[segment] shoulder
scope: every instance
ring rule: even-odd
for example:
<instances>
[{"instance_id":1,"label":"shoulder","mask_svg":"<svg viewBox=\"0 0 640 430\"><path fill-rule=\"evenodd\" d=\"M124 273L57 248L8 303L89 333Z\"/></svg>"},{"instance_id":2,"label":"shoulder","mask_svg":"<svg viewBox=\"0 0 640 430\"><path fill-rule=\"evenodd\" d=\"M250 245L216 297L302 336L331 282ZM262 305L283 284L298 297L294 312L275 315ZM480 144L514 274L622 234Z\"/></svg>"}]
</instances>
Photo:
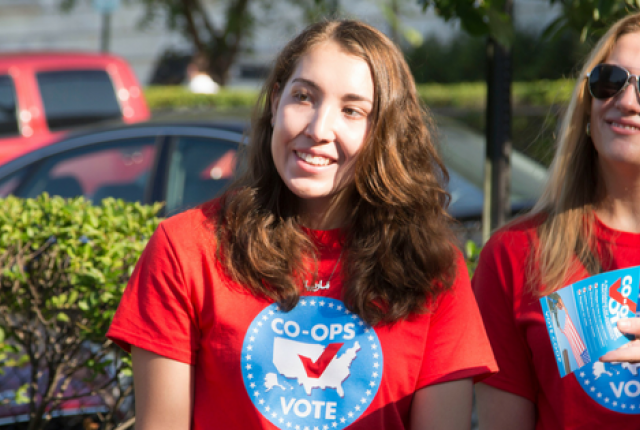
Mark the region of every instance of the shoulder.
<instances>
[{"instance_id":1,"label":"shoulder","mask_svg":"<svg viewBox=\"0 0 640 430\"><path fill-rule=\"evenodd\" d=\"M220 208L219 199L214 199L197 207L172 216L162 221L159 226L156 236L161 235L174 246L191 248L195 245L205 243L208 247L215 238L215 223L217 214Z\"/></svg>"},{"instance_id":2,"label":"shoulder","mask_svg":"<svg viewBox=\"0 0 640 430\"><path fill-rule=\"evenodd\" d=\"M177 230L183 233L188 229L197 229L205 225L211 224L217 216L220 210L220 199L216 198L191 209L179 213L163 220L160 224L168 231L173 231Z\"/></svg>"},{"instance_id":3,"label":"shoulder","mask_svg":"<svg viewBox=\"0 0 640 430\"><path fill-rule=\"evenodd\" d=\"M454 254L454 269L452 273L451 284L449 288L447 288L438 295L435 309L441 308L443 303L453 299L453 300L460 295L464 296L471 291L470 282L469 271L462 251L456 248Z\"/></svg>"},{"instance_id":4,"label":"shoulder","mask_svg":"<svg viewBox=\"0 0 640 430\"><path fill-rule=\"evenodd\" d=\"M522 217L497 230L482 249L478 263L473 276L472 283L473 289L480 303L484 297L488 299L499 292L510 295L515 291L520 291L526 284L532 263L538 244L538 229L545 219L545 215L535 214Z\"/></svg>"},{"instance_id":5,"label":"shoulder","mask_svg":"<svg viewBox=\"0 0 640 430\"><path fill-rule=\"evenodd\" d=\"M528 256L537 245L538 233L538 229L544 221L546 216L543 214L527 214L512 221L494 232L482 249L482 255L508 253L520 257Z\"/></svg>"}]
</instances>

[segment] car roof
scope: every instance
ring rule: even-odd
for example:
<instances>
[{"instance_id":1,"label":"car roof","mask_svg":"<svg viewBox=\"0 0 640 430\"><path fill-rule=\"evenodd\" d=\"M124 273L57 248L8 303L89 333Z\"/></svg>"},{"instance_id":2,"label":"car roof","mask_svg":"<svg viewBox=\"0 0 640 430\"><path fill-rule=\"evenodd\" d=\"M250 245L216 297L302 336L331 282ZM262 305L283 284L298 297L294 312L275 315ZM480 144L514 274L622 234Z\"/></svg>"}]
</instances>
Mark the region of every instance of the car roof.
<instances>
[{"instance_id":1,"label":"car roof","mask_svg":"<svg viewBox=\"0 0 640 430\"><path fill-rule=\"evenodd\" d=\"M24 63L36 64L58 63L61 61L88 60L95 61L95 60L108 61L120 60L120 57L110 54L90 52L75 51L16 51L14 52L6 52L0 53L0 63L11 62L15 64Z\"/></svg>"},{"instance_id":2,"label":"car roof","mask_svg":"<svg viewBox=\"0 0 640 430\"><path fill-rule=\"evenodd\" d=\"M33 70L41 72L50 71L63 71L67 72L72 70L101 69L110 66L127 69L126 61L122 58L114 55L88 52L42 52L34 51L32 52L12 52L0 54L0 70L4 73L9 72L13 69Z\"/></svg>"},{"instance_id":3,"label":"car roof","mask_svg":"<svg viewBox=\"0 0 640 430\"><path fill-rule=\"evenodd\" d=\"M452 201L449 207L451 213L459 219L475 219L482 211L484 190L484 168L486 153L486 138L455 119L438 117L438 126L441 139L440 152L450 174L450 186ZM513 214L532 208L542 191L548 175L547 168L517 150L512 150L510 160L510 202Z\"/></svg>"}]
</instances>

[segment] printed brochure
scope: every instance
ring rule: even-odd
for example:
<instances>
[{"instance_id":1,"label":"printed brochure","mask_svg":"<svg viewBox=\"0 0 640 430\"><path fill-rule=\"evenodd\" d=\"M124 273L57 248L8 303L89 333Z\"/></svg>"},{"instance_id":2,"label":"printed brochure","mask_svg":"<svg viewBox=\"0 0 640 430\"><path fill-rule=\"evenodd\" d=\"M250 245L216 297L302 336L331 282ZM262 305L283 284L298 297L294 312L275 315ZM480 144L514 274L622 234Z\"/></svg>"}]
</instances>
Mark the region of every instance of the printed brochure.
<instances>
[{"instance_id":1,"label":"printed brochure","mask_svg":"<svg viewBox=\"0 0 640 430\"><path fill-rule=\"evenodd\" d=\"M633 340L633 336L624 335L617 328L617 321L621 318L635 317L638 311L637 307L640 277L640 266L636 266L600 274L587 278L558 290L551 294L540 299L541 305L560 374L563 377L584 366L596 361L605 354Z\"/></svg>"}]
</instances>

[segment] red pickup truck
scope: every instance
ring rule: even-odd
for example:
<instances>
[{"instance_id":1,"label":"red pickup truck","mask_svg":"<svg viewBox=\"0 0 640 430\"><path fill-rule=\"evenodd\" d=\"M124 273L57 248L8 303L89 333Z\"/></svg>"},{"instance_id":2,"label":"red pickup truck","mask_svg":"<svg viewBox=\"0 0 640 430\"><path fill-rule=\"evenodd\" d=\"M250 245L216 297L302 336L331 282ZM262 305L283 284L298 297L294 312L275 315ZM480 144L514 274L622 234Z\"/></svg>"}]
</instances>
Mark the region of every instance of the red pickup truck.
<instances>
[{"instance_id":1,"label":"red pickup truck","mask_svg":"<svg viewBox=\"0 0 640 430\"><path fill-rule=\"evenodd\" d=\"M21 154L47 144L54 136L72 128L107 120L119 120L130 123L146 120L151 116L139 84L132 70L124 60L114 55L86 53L33 52L29 53L10 53L0 54L0 164Z\"/></svg>"}]
</instances>

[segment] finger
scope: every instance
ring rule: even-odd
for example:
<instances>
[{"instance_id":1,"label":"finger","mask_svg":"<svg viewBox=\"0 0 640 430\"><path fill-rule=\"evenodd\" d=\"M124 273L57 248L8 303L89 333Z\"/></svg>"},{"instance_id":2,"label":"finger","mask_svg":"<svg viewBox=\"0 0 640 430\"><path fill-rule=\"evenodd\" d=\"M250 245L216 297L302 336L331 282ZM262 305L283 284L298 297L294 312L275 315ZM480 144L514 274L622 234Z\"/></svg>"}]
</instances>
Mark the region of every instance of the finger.
<instances>
[{"instance_id":1,"label":"finger","mask_svg":"<svg viewBox=\"0 0 640 430\"><path fill-rule=\"evenodd\" d=\"M636 340L629 343L613 351L609 352L600 358L600 361L607 362L627 362L636 363L640 362L640 340Z\"/></svg>"},{"instance_id":2,"label":"finger","mask_svg":"<svg viewBox=\"0 0 640 430\"><path fill-rule=\"evenodd\" d=\"M624 318L617 321L617 326L620 331L624 333L631 334L640 335L640 318Z\"/></svg>"}]
</instances>

